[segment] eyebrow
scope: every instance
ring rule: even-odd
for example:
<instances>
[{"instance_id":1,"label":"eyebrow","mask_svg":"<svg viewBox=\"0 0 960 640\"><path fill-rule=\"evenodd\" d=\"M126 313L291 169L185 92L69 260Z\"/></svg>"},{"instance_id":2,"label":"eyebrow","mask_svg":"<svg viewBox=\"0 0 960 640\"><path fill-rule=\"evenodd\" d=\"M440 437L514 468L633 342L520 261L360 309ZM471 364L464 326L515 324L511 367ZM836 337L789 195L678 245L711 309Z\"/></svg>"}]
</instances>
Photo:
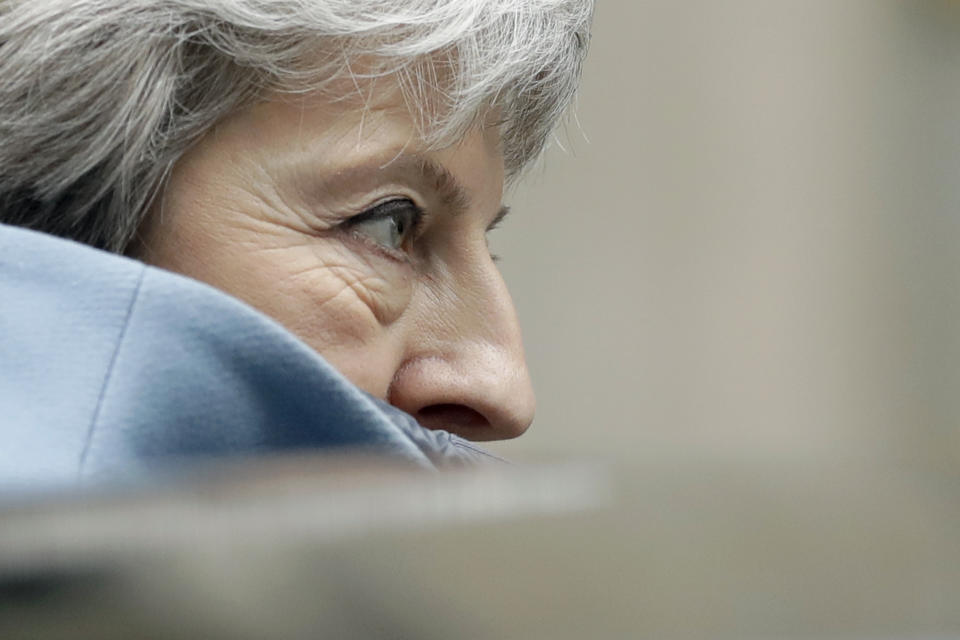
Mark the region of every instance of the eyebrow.
<instances>
[{"instance_id":1,"label":"eyebrow","mask_svg":"<svg viewBox=\"0 0 960 640\"><path fill-rule=\"evenodd\" d=\"M383 175L396 175L412 177L432 191L443 206L453 215L458 215L468 210L471 199L467 190L459 180L441 164L423 155L415 153L407 154L401 152L389 157L387 161L371 159L359 164L339 168L320 185L322 190L335 192L345 184L368 181ZM499 225L510 212L510 206L502 206L486 230L491 231Z\"/></svg>"},{"instance_id":2,"label":"eyebrow","mask_svg":"<svg viewBox=\"0 0 960 640\"><path fill-rule=\"evenodd\" d=\"M419 169L422 175L431 183L442 202L455 215L461 213L467 209L469 204L469 197L465 189L455 177L444 167L428 158L421 156L412 156L408 159L419 163ZM488 233L498 227L512 210L509 206L503 205L486 229Z\"/></svg>"},{"instance_id":3,"label":"eyebrow","mask_svg":"<svg viewBox=\"0 0 960 640\"><path fill-rule=\"evenodd\" d=\"M408 161L418 162L420 173L431 183L441 200L455 215L461 213L467 209L469 204L469 197L465 189L455 177L444 167L428 158L421 156L411 156L404 160L397 160L401 162ZM488 233L498 227L512 210L509 206L503 205L486 229Z\"/></svg>"},{"instance_id":4,"label":"eyebrow","mask_svg":"<svg viewBox=\"0 0 960 640\"><path fill-rule=\"evenodd\" d=\"M342 192L351 185L374 184L384 179L395 179L400 178L418 183L432 192L442 205L455 215L462 213L469 208L470 198L466 189L446 168L429 158L418 154L398 155L387 161L371 158L364 162L338 168L323 179L319 186L321 192L335 193Z\"/></svg>"},{"instance_id":5,"label":"eyebrow","mask_svg":"<svg viewBox=\"0 0 960 640\"><path fill-rule=\"evenodd\" d=\"M468 193L462 185L446 168L430 159L422 156L411 156L397 161L403 163L412 163L422 176L431 186L445 207L455 215L462 213L468 209L470 201Z\"/></svg>"}]
</instances>

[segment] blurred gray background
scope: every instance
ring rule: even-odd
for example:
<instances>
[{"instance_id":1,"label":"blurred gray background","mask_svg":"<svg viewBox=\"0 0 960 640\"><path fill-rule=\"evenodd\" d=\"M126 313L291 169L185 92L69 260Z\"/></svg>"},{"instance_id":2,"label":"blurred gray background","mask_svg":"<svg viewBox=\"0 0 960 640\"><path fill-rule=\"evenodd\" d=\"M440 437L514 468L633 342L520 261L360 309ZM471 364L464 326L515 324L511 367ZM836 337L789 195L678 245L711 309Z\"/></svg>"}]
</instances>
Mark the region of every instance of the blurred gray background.
<instances>
[{"instance_id":1,"label":"blurred gray background","mask_svg":"<svg viewBox=\"0 0 960 640\"><path fill-rule=\"evenodd\" d=\"M508 198L515 215L491 240L517 304L539 404L537 422L523 438L496 446L497 451L520 460L572 454L624 458L659 447L780 453L842 450L947 464L960 460L960 5L949 1L818 0L600 1L576 116L542 162Z\"/></svg>"}]
</instances>

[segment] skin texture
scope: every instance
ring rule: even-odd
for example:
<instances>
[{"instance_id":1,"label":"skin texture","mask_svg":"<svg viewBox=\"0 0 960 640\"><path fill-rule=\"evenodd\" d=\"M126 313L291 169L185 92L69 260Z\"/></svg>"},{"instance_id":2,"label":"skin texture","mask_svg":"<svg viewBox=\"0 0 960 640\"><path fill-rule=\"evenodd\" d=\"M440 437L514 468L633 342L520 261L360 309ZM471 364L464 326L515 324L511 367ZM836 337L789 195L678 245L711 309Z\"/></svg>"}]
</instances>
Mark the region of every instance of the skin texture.
<instances>
[{"instance_id":1,"label":"skin texture","mask_svg":"<svg viewBox=\"0 0 960 640\"><path fill-rule=\"evenodd\" d=\"M428 152L418 138L408 113L389 93L378 102L268 100L229 117L180 160L140 237L140 259L208 283L243 300L285 325L359 387L414 415L425 427L445 429L477 441L519 436L533 420L534 401L513 304L488 249L485 234L501 213L504 171L496 125L477 126L456 146ZM414 205L424 212L419 226L390 243L391 220L355 218L386 204L409 212Z\"/></svg>"}]
</instances>

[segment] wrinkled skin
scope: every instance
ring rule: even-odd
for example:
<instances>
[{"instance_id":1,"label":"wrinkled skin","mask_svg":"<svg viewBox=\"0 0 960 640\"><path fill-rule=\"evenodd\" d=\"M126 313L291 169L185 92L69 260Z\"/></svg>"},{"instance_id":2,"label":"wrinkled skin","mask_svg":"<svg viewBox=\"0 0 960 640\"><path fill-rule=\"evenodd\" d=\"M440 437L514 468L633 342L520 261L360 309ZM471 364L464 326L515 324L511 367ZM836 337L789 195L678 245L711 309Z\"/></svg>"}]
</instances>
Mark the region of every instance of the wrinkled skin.
<instances>
[{"instance_id":1,"label":"wrinkled skin","mask_svg":"<svg viewBox=\"0 0 960 640\"><path fill-rule=\"evenodd\" d=\"M414 415L426 427L446 429L477 441L519 436L533 420L534 400L512 302L487 247L486 234L500 213L505 170L496 126L478 126L459 145L429 152L419 143L410 118L393 98L362 108L344 101L264 101L225 120L177 163L165 191L140 234L139 257L152 264L196 278L240 298L285 325L359 387ZM423 211L418 227L413 228L413 211Z\"/></svg>"}]
</instances>

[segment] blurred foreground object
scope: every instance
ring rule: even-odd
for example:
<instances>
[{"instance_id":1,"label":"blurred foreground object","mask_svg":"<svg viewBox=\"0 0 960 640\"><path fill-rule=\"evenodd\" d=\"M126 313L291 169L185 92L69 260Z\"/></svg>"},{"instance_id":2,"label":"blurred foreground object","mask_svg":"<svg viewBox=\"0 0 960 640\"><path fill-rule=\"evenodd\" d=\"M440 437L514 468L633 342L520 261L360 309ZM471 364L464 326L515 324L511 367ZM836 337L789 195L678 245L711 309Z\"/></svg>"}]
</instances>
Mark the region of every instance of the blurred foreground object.
<instances>
[{"instance_id":1,"label":"blurred foreground object","mask_svg":"<svg viewBox=\"0 0 960 640\"><path fill-rule=\"evenodd\" d=\"M666 450L638 454L638 466L609 471L582 465L467 470L438 474L388 468L352 459L282 459L229 468L158 490L55 497L42 502L8 503L0 515L0 637L11 638L520 638L909 638L960 637L960 484L954 472L881 467L839 455L828 459L719 456L697 458Z\"/></svg>"}]
</instances>

